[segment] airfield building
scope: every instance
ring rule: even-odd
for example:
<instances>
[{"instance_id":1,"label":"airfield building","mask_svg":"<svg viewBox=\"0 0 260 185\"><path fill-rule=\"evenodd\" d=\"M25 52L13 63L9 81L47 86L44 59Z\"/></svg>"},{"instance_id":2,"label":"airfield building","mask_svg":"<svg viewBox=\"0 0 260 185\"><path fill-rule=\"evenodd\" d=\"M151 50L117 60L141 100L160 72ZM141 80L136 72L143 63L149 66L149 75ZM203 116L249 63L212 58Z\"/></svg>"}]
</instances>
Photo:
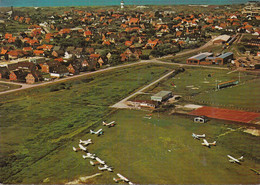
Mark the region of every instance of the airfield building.
<instances>
[{"instance_id":1,"label":"airfield building","mask_svg":"<svg viewBox=\"0 0 260 185\"><path fill-rule=\"evenodd\" d=\"M213 53L207 52L203 52L205 53L201 53L191 57L187 59L187 64L199 64L204 61L205 61L206 58L209 57L213 56Z\"/></svg>"},{"instance_id":2,"label":"airfield building","mask_svg":"<svg viewBox=\"0 0 260 185\"><path fill-rule=\"evenodd\" d=\"M228 61L233 59L233 53L232 52L228 52L226 53L219 55L221 56L216 57L215 62L216 64L223 65L227 63L228 63Z\"/></svg>"},{"instance_id":3,"label":"airfield building","mask_svg":"<svg viewBox=\"0 0 260 185\"><path fill-rule=\"evenodd\" d=\"M166 100L172 96L172 92L170 91L161 91L156 94L152 96L151 95L151 99L152 101L161 102Z\"/></svg>"},{"instance_id":4,"label":"airfield building","mask_svg":"<svg viewBox=\"0 0 260 185\"><path fill-rule=\"evenodd\" d=\"M227 35L221 35L217 37L213 40L213 44L222 44L228 42L231 38L231 36Z\"/></svg>"},{"instance_id":5,"label":"airfield building","mask_svg":"<svg viewBox=\"0 0 260 185\"><path fill-rule=\"evenodd\" d=\"M229 52L222 54L216 57L207 57L205 61L206 62L202 62L199 64L210 65L215 64L219 65L223 65L227 63L228 63L228 61L233 59L233 54L232 52Z\"/></svg>"}]
</instances>

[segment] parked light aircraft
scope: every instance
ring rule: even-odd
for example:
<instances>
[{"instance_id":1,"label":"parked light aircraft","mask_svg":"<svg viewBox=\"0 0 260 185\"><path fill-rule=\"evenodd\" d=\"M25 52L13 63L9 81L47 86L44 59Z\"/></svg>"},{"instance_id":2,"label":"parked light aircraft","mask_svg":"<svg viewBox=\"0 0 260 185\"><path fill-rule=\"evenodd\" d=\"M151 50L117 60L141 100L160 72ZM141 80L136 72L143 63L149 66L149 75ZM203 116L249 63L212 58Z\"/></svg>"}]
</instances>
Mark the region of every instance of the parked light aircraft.
<instances>
[{"instance_id":1,"label":"parked light aircraft","mask_svg":"<svg viewBox=\"0 0 260 185\"><path fill-rule=\"evenodd\" d=\"M111 127L115 126L115 121L113 121L109 123L107 123L103 121L103 125L106 126Z\"/></svg>"},{"instance_id":2,"label":"parked light aircraft","mask_svg":"<svg viewBox=\"0 0 260 185\"><path fill-rule=\"evenodd\" d=\"M215 141L212 143L207 143L209 142L205 139L203 139L203 141L202 145L205 146L210 147L211 145L215 146L216 145L216 141Z\"/></svg>"},{"instance_id":3,"label":"parked light aircraft","mask_svg":"<svg viewBox=\"0 0 260 185\"><path fill-rule=\"evenodd\" d=\"M84 150L83 151L87 152L87 148L80 144L79 143L79 148L72 147L74 148L72 149L76 152L80 150Z\"/></svg>"},{"instance_id":4,"label":"parked light aircraft","mask_svg":"<svg viewBox=\"0 0 260 185\"><path fill-rule=\"evenodd\" d=\"M127 178L122 175L118 173L117 172L117 177L118 175L119 179L115 178L112 179L116 182L123 181L128 183L129 184L134 184L127 179Z\"/></svg>"},{"instance_id":5,"label":"parked light aircraft","mask_svg":"<svg viewBox=\"0 0 260 185\"><path fill-rule=\"evenodd\" d=\"M199 140L201 138L205 138L205 134L201 135L200 135L193 133L192 132L192 136L194 139L198 139Z\"/></svg>"},{"instance_id":6,"label":"parked light aircraft","mask_svg":"<svg viewBox=\"0 0 260 185\"><path fill-rule=\"evenodd\" d=\"M87 146L87 145L92 143L92 140L90 139L83 141L80 139L79 143L84 145Z\"/></svg>"},{"instance_id":7,"label":"parked light aircraft","mask_svg":"<svg viewBox=\"0 0 260 185\"><path fill-rule=\"evenodd\" d=\"M237 159L229 155L226 156L229 158L229 162L237 163L241 164L239 163L243 160L243 156L241 156L241 157Z\"/></svg>"},{"instance_id":8,"label":"parked light aircraft","mask_svg":"<svg viewBox=\"0 0 260 185\"><path fill-rule=\"evenodd\" d=\"M90 161L90 164L94 166L97 164L100 164L105 165L105 161L102 161L100 158L96 157L95 160L96 158L96 162Z\"/></svg>"},{"instance_id":9,"label":"parked light aircraft","mask_svg":"<svg viewBox=\"0 0 260 185\"><path fill-rule=\"evenodd\" d=\"M87 155L82 155L82 156L85 160L86 158L95 159L95 154L87 153Z\"/></svg>"},{"instance_id":10,"label":"parked light aircraft","mask_svg":"<svg viewBox=\"0 0 260 185\"><path fill-rule=\"evenodd\" d=\"M95 132L96 131L90 130L91 135L92 134L95 134L99 136L99 135L103 134L102 129L99 129L99 130Z\"/></svg>"},{"instance_id":11,"label":"parked light aircraft","mask_svg":"<svg viewBox=\"0 0 260 185\"><path fill-rule=\"evenodd\" d=\"M110 167L106 165L102 166L104 167L98 167L99 170L104 171L102 170L107 170L111 172L113 171L112 167Z\"/></svg>"}]
</instances>

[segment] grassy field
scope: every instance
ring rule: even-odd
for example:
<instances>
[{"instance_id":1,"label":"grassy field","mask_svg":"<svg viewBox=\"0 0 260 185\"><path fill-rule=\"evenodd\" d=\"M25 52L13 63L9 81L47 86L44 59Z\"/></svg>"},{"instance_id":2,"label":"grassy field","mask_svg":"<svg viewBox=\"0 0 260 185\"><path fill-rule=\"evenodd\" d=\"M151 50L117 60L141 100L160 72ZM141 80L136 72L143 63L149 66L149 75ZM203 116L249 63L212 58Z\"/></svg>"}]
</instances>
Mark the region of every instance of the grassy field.
<instances>
[{"instance_id":1,"label":"grassy field","mask_svg":"<svg viewBox=\"0 0 260 185\"><path fill-rule=\"evenodd\" d=\"M227 124L222 121L212 120L206 124L197 124L193 123L192 118L188 117L174 115L172 116L160 114L154 114L150 120L144 118L146 112L138 111L123 110L114 113L105 118L108 122L114 120L118 123L115 127L109 128L101 126L101 121L96 125L95 129L104 128L104 135L98 137L90 134L86 131L75 137L73 141L68 141L59 149L25 169L14 177L21 178L21 183L32 183L41 182L47 179L49 183L64 183L75 179L80 176L88 176L100 172L95 165L95 168L89 164L89 159L84 160L82 157L83 152L76 153L72 151L72 147L77 145L79 139L86 139L91 138L94 143L88 147L89 152L94 153L114 168L114 172L103 172L101 176L96 177L85 182L86 183L110 184L114 183L112 179L118 173L122 174L134 183L147 184L245 184L254 184L259 183L258 176L253 173L249 168L259 169L260 165L260 145L257 137L242 132L239 125L231 124ZM205 133L208 141L217 140L217 146L208 148L201 145L202 140L195 140L190 136L193 132L199 134ZM228 154L237 157L244 156L245 160L241 165L230 163L227 157Z\"/></svg>"},{"instance_id":2,"label":"grassy field","mask_svg":"<svg viewBox=\"0 0 260 185\"><path fill-rule=\"evenodd\" d=\"M0 92L7 91L8 90L20 88L21 86L13 84L9 84L3 83L0 82Z\"/></svg>"},{"instance_id":3,"label":"grassy field","mask_svg":"<svg viewBox=\"0 0 260 185\"><path fill-rule=\"evenodd\" d=\"M201 184L259 183L256 175L249 168L259 169L260 165L259 146L258 138L242 132L239 125L232 124L221 121L213 120L206 124L194 124L191 117L172 115L154 114L150 120L144 118L146 112L125 110L120 112L107 108L130 94L142 86L171 70L171 66L161 66L149 64L145 66L138 66L104 73L43 87L0 96L0 111L1 119L0 139L1 153L1 182L8 183L63 183L75 180L81 176L88 176L100 172L97 168L90 165L88 159L84 160L81 152L74 153L71 146L77 146L79 139L91 139L95 142L88 147L89 152L94 153L114 168L114 173L104 171L101 176L89 179L84 183L113 183L112 178L116 177L116 173L121 173L135 183L180 184L203 183ZM224 81L237 78L238 74L234 73L227 74L229 70L203 69L186 68L185 72L179 74L173 78L164 81L150 89L150 92L157 92L161 90L171 90L186 97L193 96L195 98L206 91L214 93L215 79ZM199 134L205 133L209 142L216 140L218 145L212 148L202 147L199 140L194 140L191 136L192 131ZM237 157L244 155L246 160L242 165L228 163L227 154ZM110 121L115 120L118 124L112 128L101 127L102 120ZM254 81L255 76L241 72L241 82ZM90 135L89 130L103 128L105 132L103 136ZM171 86L172 81L177 87Z\"/></svg>"},{"instance_id":4,"label":"grassy field","mask_svg":"<svg viewBox=\"0 0 260 185\"><path fill-rule=\"evenodd\" d=\"M237 108L237 107L250 111L255 111L259 112L260 110L260 100L259 93L260 89L259 85L260 83L260 79L258 78L259 79L249 81L233 87L224 89L218 91L214 91L209 93L204 93L194 97L194 100L200 102L202 100L208 104L209 104L217 106L224 106Z\"/></svg>"},{"instance_id":5,"label":"grassy field","mask_svg":"<svg viewBox=\"0 0 260 185\"><path fill-rule=\"evenodd\" d=\"M0 139L1 151L1 173L0 171L1 182L10 183L30 183L29 181L21 179L33 179L30 175L34 176L34 172L28 172L25 176L21 177L22 172L30 169L30 166L43 160L47 160L48 156L59 151L58 148L61 148L75 136L93 125L112 111L107 108L111 105L122 99L140 87L157 78L169 71L171 67L167 66L147 65L145 66L139 66L113 71L56 84L40 88L36 88L6 95L0 96L0 103L1 107L0 111L1 119ZM45 166L38 169L50 173ZM63 165L62 160L61 162L56 165ZM57 177L62 178L61 174Z\"/></svg>"},{"instance_id":6,"label":"grassy field","mask_svg":"<svg viewBox=\"0 0 260 185\"><path fill-rule=\"evenodd\" d=\"M259 106L259 98L258 93L260 89L258 83L259 85L259 78L256 74L252 74L245 72L240 72L240 84L231 88L225 88L219 91L216 91L216 84L219 83L231 80L239 80L239 72L234 72L230 73L228 70L210 69L201 68L197 69L190 67L186 67L185 72L177 74L174 78L170 78L165 80L158 84L150 88L146 93L154 94L162 90L169 90L173 92L173 94L181 95L184 101L208 105L224 107L229 107L237 109L240 108L247 110L256 111L260 111ZM137 99L146 99L150 97L150 95L140 95L134 98Z\"/></svg>"}]
</instances>

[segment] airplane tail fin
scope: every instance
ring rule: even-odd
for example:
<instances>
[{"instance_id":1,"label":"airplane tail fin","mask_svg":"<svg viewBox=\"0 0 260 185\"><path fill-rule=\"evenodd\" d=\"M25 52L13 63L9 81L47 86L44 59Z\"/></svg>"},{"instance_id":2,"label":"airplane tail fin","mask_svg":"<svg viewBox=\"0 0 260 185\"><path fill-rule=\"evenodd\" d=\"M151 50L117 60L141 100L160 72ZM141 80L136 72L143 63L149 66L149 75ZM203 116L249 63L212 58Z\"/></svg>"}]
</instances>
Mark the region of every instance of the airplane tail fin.
<instances>
[{"instance_id":1,"label":"airplane tail fin","mask_svg":"<svg viewBox=\"0 0 260 185\"><path fill-rule=\"evenodd\" d=\"M216 145L216 141L215 142L214 140L213 145Z\"/></svg>"},{"instance_id":2,"label":"airplane tail fin","mask_svg":"<svg viewBox=\"0 0 260 185\"><path fill-rule=\"evenodd\" d=\"M241 156L238 160L244 161L243 160L243 156Z\"/></svg>"},{"instance_id":3,"label":"airplane tail fin","mask_svg":"<svg viewBox=\"0 0 260 185\"><path fill-rule=\"evenodd\" d=\"M82 156L85 160L87 157L86 155L82 155Z\"/></svg>"},{"instance_id":4,"label":"airplane tail fin","mask_svg":"<svg viewBox=\"0 0 260 185\"><path fill-rule=\"evenodd\" d=\"M90 133L93 134L95 132L91 130L90 129Z\"/></svg>"},{"instance_id":5,"label":"airplane tail fin","mask_svg":"<svg viewBox=\"0 0 260 185\"><path fill-rule=\"evenodd\" d=\"M205 137L205 134L202 134L204 135L200 135L203 137Z\"/></svg>"},{"instance_id":6,"label":"airplane tail fin","mask_svg":"<svg viewBox=\"0 0 260 185\"><path fill-rule=\"evenodd\" d=\"M93 166L96 164L92 161L90 161L90 164Z\"/></svg>"},{"instance_id":7,"label":"airplane tail fin","mask_svg":"<svg viewBox=\"0 0 260 185\"><path fill-rule=\"evenodd\" d=\"M119 180L114 177L113 179L117 184Z\"/></svg>"},{"instance_id":8,"label":"airplane tail fin","mask_svg":"<svg viewBox=\"0 0 260 185\"><path fill-rule=\"evenodd\" d=\"M75 147L71 147L73 148L73 151L77 152L77 149Z\"/></svg>"},{"instance_id":9,"label":"airplane tail fin","mask_svg":"<svg viewBox=\"0 0 260 185\"><path fill-rule=\"evenodd\" d=\"M103 120L103 125L107 125L106 124Z\"/></svg>"},{"instance_id":10,"label":"airplane tail fin","mask_svg":"<svg viewBox=\"0 0 260 185\"><path fill-rule=\"evenodd\" d=\"M79 143L82 143L82 140L80 139Z\"/></svg>"}]
</instances>

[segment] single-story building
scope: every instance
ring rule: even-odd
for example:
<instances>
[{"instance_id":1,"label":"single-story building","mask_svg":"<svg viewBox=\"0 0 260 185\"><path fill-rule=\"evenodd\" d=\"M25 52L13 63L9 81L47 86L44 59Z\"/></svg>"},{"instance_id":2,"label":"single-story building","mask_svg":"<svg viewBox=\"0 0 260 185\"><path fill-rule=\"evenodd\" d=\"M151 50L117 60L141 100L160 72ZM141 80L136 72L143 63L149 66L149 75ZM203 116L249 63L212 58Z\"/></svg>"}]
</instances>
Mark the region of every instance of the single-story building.
<instances>
[{"instance_id":1,"label":"single-story building","mask_svg":"<svg viewBox=\"0 0 260 185\"><path fill-rule=\"evenodd\" d=\"M213 40L213 44L222 44L228 42L231 38L231 36L227 35L221 35L217 37Z\"/></svg>"},{"instance_id":2,"label":"single-story building","mask_svg":"<svg viewBox=\"0 0 260 185\"><path fill-rule=\"evenodd\" d=\"M228 61L233 59L233 53L231 52L226 52L228 53L221 54L221 55L216 57L215 62L215 64L222 65L226 64L227 62L228 64Z\"/></svg>"},{"instance_id":3,"label":"single-story building","mask_svg":"<svg viewBox=\"0 0 260 185\"><path fill-rule=\"evenodd\" d=\"M51 69L50 74L51 77L60 78L66 76L70 75L69 74L69 72L65 65L59 65L61 66L56 66Z\"/></svg>"},{"instance_id":4,"label":"single-story building","mask_svg":"<svg viewBox=\"0 0 260 185\"><path fill-rule=\"evenodd\" d=\"M230 81L224 82L217 84L217 89L219 89L231 86L236 85L239 83L237 80L232 80Z\"/></svg>"},{"instance_id":5,"label":"single-story building","mask_svg":"<svg viewBox=\"0 0 260 185\"><path fill-rule=\"evenodd\" d=\"M213 56L213 53L207 52L203 52L205 53L201 53L191 57L187 59L187 64L200 64L203 60L204 62L206 58L209 57Z\"/></svg>"},{"instance_id":6,"label":"single-story building","mask_svg":"<svg viewBox=\"0 0 260 185\"><path fill-rule=\"evenodd\" d=\"M161 102L166 100L171 97L172 97L172 92L170 91L161 91L156 94L152 96L151 95L151 100L154 101Z\"/></svg>"},{"instance_id":7,"label":"single-story building","mask_svg":"<svg viewBox=\"0 0 260 185\"><path fill-rule=\"evenodd\" d=\"M200 64L207 65L217 64L218 65L223 65L227 63L228 63L228 61L233 59L233 54L232 52L229 52L225 53L215 57L208 57L204 60L206 61L200 62Z\"/></svg>"},{"instance_id":8,"label":"single-story building","mask_svg":"<svg viewBox=\"0 0 260 185\"><path fill-rule=\"evenodd\" d=\"M194 120L194 122L199 123L206 123L207 121L206 117L204 116L198 116L200 117L195 117Z\"/></svg>"}]
</instances>

